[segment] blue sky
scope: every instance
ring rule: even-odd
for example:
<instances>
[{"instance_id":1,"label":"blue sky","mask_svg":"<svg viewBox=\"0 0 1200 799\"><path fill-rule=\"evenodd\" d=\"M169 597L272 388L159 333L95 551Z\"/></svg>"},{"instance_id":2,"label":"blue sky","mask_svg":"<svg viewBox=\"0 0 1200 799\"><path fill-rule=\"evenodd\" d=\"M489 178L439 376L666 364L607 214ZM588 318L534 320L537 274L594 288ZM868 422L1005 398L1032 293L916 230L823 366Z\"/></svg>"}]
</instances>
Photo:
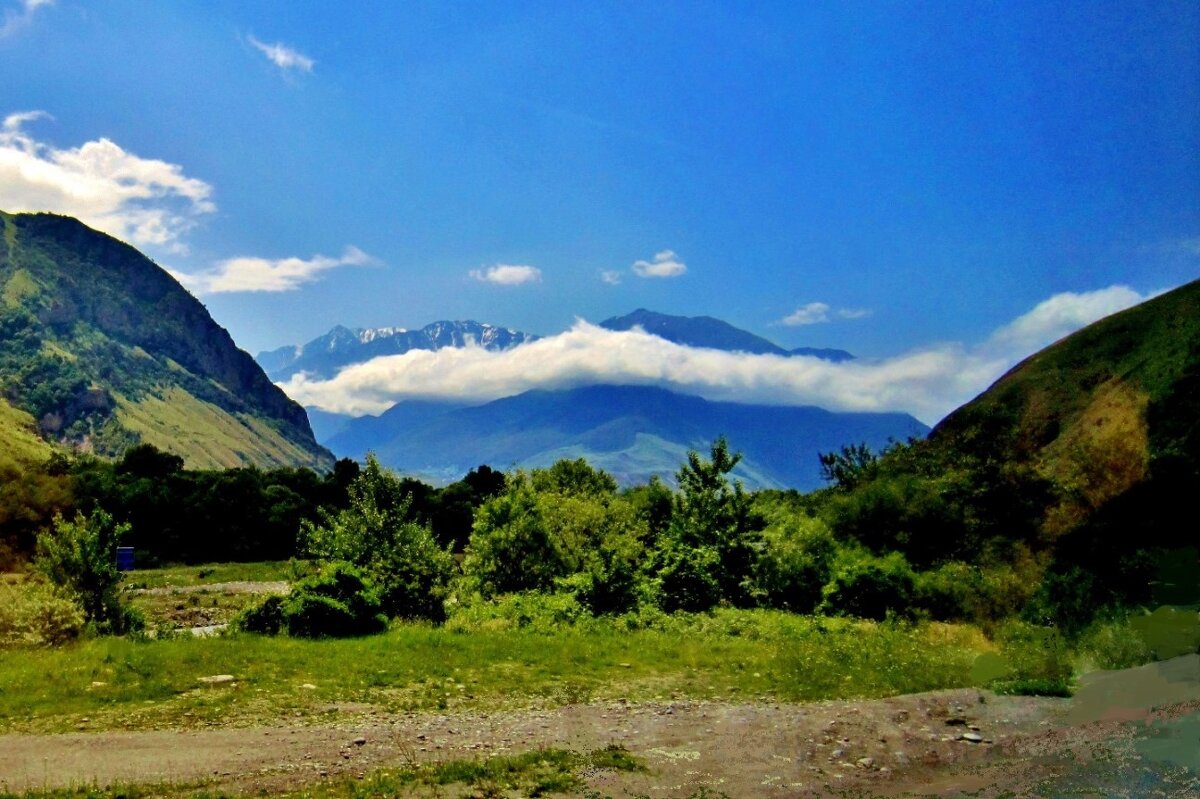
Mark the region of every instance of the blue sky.
<instances>
[{"instance_id":1,"label":"blue sky","mask_svg":"<svg viewBox=\"0 0 1200 799\"><path fill-rule=\"evenodd\" d=\"M1194 279L1200 271L1200 6L1193 2L925 3L493 3L111 2L0 0L0 155L0 208L70 211L133 242L186 280L249 351L309 340L332 326L421 325L439 318L470 318L545 334L645 307L669 313L714 315L790 346L834 346L879 359L950 341L971 349L1051 297L1126 286L1138 297Z\"/></svg>"}]
</instances>

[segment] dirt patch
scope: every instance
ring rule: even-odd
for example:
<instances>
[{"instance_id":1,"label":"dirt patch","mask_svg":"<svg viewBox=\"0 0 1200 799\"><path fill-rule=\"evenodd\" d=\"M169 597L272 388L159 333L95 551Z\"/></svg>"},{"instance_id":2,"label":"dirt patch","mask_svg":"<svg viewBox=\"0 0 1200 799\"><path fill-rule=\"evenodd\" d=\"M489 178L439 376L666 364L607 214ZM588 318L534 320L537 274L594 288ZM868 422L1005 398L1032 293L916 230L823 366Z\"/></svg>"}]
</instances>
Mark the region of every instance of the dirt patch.
<instances>
[{"instance_id":1,"label":"dirt patch","mask_svg":"<svg viewBox=\"0 0 1200 799\"><path fill-rule=\"evenodd\" d=\"M648 775L596 774L589 777L593 788L604 793L645 792L655 796L686 796L704 786L736 796L823 795L837 788L887 786L903 774L911 777L951 765L986 761L991 751L1015 738L1035 734L1066 710L1063 700L998 697L973 691L950 691L873 701L827 702L801 705L680 702L635 705L622 702L568 706L552 710L488 713L386 715L360 707L342 707L339 723L314 727L165 731L0 737L0 785L15 790L92 782L102 785L118 782L187 781L215 778L223 789L273 791L331 777L364 774L381 767L414 761L476 758L553 746L583 751L618 742L643 759L653 771ZM964 739L976 734L979 744Z\"/></svg>"}]
</instances>

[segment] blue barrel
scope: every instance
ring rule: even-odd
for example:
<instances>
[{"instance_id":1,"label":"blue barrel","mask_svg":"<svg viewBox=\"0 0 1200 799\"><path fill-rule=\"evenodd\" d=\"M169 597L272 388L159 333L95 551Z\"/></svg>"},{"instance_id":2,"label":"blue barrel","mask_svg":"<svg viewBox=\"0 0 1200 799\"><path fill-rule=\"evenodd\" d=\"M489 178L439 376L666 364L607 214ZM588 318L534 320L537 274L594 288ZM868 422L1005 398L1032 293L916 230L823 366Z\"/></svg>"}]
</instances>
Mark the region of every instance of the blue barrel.
<instances>
[{"instance_id":1,"label":"blue barrel","mask_svg":"<svg viewBox=\"0 0 1200 799\"><path fill-rule=\"evenodd\" d=\"M134 570L134 547L118 547L116 553L116 563L118 570L124 572Z\"/></svg>"}]
</instances>

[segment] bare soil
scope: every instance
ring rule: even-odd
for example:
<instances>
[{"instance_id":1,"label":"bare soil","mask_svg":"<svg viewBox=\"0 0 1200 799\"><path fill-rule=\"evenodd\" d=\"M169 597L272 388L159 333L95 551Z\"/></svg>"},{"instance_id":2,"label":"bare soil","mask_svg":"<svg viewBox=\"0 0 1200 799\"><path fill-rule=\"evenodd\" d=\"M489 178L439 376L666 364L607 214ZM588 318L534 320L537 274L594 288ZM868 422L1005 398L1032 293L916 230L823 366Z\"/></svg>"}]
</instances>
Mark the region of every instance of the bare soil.
<instances>
[{"instance_id":1,"label":"bare soil","mask_svg":"<svg viewBox=\"0 0 1200 799\"><path fill-rule=\"evenodd\" d=\"M688 797L703 788L735 797L896 796L1037 796L1046 785L1100 780L1106 795L1144 795L1120 792L1123 779L1151 780L1157 796L1200 797L1200 762L1185 762L1196 741L1183 741L1180 755L1156 756L1142 744L1148 730L1200 719L1200 659L1195 655L1161 664L1086 678L1074 700L1001 696L974 690L944 691L882 699L790 704L685 701L645 704L614 702L494 713L386 714L368 705L338 705L335 723L257 728L0 736L0 789L21 790L92 784L213 781L216 788L229 791L272 792L345 776L356 777L384 767L558 747L581 751L620 743L650 766L646 775L598 771L584 775L590 789L615 797L644 793L656 797Z\"/></svg>"}]
</instances>

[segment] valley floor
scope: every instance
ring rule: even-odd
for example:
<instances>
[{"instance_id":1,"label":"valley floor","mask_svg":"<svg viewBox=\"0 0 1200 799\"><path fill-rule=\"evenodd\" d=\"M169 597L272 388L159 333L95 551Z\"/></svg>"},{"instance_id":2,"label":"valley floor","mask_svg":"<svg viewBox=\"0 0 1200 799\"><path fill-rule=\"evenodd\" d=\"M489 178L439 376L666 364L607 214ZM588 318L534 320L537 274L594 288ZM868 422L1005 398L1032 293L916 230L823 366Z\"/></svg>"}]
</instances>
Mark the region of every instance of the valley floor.
<instances>
[{"instance_id":1,"label":"valley floor","mask_svg":"<svg viewBox=\"0 0 1200 799\"><path fill-rule=\"evenodd\" d=\"M381 769L408 767L420 762L486 758L554 747L580 752L619 743L648 768L643 773L587 768L579 795L675 797L930 796L1047 796L1073 795L1195 797L1200 789L1200 757L1194 744L1200 729L1200 657L1192 655L1121 672L1099 672L1084 678L1074 700L1004 696L969 688L879 699L788 703L696 701L650 702L603 701L544 709L488 712L389 712L368 704L342 703L328 707L320 722L256 726L0 736L0 791L40 794L58 788L153 785L153 795L202 791L232 795L299 793L335 796L370 796L370 781ZM238 690L230 683L215 690Z\"/></svg>"}]
</instances>

